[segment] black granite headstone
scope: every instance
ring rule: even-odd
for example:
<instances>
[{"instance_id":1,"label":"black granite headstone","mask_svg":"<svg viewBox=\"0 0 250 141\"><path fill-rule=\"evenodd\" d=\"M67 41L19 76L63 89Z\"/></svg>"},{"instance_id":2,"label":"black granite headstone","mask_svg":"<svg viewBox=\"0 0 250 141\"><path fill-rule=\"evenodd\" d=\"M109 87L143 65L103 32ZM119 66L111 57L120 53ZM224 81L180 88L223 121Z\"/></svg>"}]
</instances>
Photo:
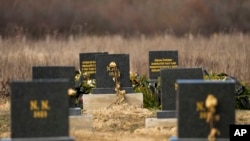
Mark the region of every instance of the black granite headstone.
<instances>
[{"instance_id":1,"label":"black granite headstone","mask_svg":"<svg viewBox=\"0 0 250 141\"><path fill-rule=\"evenodd\" d=\"M33 66L32 69L32 76L33 80L40 79L69 79L70 85L69 87L74 89L75 87L75 79L74 81L75 75L75 71L76 71L74 66ZM80 111L78 107L77 109L75 105L75 100L77 100L73 97L70 97L69 102L70 111L69 112L70 115L75 115L75 113L81 113L81 109Z\"/></svg>"},{"instance_id":2,"label":"black granite headstone","mask_svg":"<svg viewBox=\"0 0 250 141\"><path fill-rule=\"evenodd\" d=\"M83 72L85 72L89 74L92 79L95 79L96 69L96 64L95 55L100 54L108 54L108 52L95 52L91 53L81 53L79 54L80 62L80 70Z\"/></svg>"},{"instance_id":3,"label":"black granite headstone","mask_svg":"<svg viewBox=\"0 0 250 141\"><path fill-rule=\"evenodd\" d=\"M203 79L203 72L201 68L175 68L171 69L161 69L160 75L161 77L161 101L162 111L158 111L157 114L157 118L175 118L176 116L176 80L179 79Z\"/></svg>"},{"instance_id":4,"label":"black granite headstone","mask_svg":"<svg viewBox=\"0 0 250 141\"><path fill-rule=\"evenodd\" d=\"M68 103L68 96L67 91L70 85L70 84L68 79L40 79L42 80L26 81L14 81L10 83L11 89L11 139L21 141L28 141L30 140L35 141L39 140L46 141L73 141L74 139L69 136L69 121L68 110L69 112Z\"/></svg>"},{"instance_id":5,"label":"black granite headstone","mask_svg":"<svg viewBox=\"0 0 250 141\"><path fill-rule=\"evenodd\" d=\"M71 84L70 87L74 88L75 83L74 81L75 75L75 71L76 71L74 66L33 66L32 69L32 78L35 79L69 79Z\"/></svg>"},{"instance_id":6,"label":"black granite headstone","mask_svg":"<svg viewBox=\"0 0 250 141\"><path fill-rule=\"evenodd\" d=\"M178 89L177 92L177 103L178 131L178 135L179 141L207 141L209 136L210 137L214 136L216 139L216 141L229 141L230 134L229 133L230 124L235 124L235 81L233 80L219 81L221 80L177 80Z\"/></svg>"},{"instance_id":7,"label":"black granite headstone","mask_svg":"<svg viewBox=\"0 0 250 141\"><path fill-rule=\"evenodd\" d=\"M116 63L118 68L120 72L120 78L119 78L121 86L120 90L125 90L127 94L128 93L132 93L134 92L130 81L130 73L129 75L130 68L129 55L127 54L104 54L100 55L96 55L96 88L93 88L92 91L93 94L106 94L115 93L114 87L115 89L115 84L111 76L109 76L109 72L107 70L107 66L113 61Z\"/></svg>"},{"instance_id":8,"label":"black granite headstone","mask_svg":"<svg viewBox=\"0 0 250 141\"><path fill-rule=\"evenodd\" d=\"M149 51L149 78L152 80L157 80L160 75L160 72L161 68L177 68L178 66L178 51Z\"/></svg>"}]
</instances>

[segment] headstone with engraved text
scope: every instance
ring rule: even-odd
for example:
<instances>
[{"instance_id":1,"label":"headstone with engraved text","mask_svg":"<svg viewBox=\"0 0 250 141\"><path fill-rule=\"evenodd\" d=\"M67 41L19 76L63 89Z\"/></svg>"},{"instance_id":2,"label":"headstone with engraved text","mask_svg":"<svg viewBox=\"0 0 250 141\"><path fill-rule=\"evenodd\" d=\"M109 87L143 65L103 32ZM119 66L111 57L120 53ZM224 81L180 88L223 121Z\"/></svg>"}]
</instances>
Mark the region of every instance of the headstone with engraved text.
<instances>
[{"instance_id":1,"label":"headstone with engraved text","mask_svg":"<svg viewBox=\"0 0 250 141\"><path fill-rule=\"evenodd\" d=\"M178 68L178 51L172 50L164 50L160 51L149 51L149 78L150 86L153 91L155 94L155 98L157 102L161 103L161 95L159 90L157 89L158 85L158 79L160 76L160 70L163 68Z\"/></svg>"},{"instance_id":2,"label":"headstone with engraved text","mask_svg":"<svg viewBox=\"0 0 250 141\"><path fill-rule=\"evenodd\" d=\"M96 63L95 56L98 54L108 54L108 52L92 52L90 53L81 53L79 54L80 62L80 69L81 71L90 75L90 78L95 79L96 69Z\"/></svg>"},{"instance_id":3,"label":"headstone with engraved text","mask_svg":"<svg viewBox=\"0 0 250 141\"><path fill-rule=\"evenodd\" d=\"M40 79L42 80L26 81L14 81L10 83L11 89L11 139L6 139L4 140L25 141L73 141L73 137L69 137L69 128L68 103L68 96L67 91L70 84L69 80L63 79Z\"/></svg>"},{"instance_id":4,"label":"headstone with engraved text","mask_svg":"<svg viewBox=\"0 0 250 141\"><path fill-rule=\"evenodd\" d=\"M129 55L127 54L104 54L100 55L96 55L96 88L93 88L92 91L93 94L108 94L115 93L114 87L115 89L115 84L112 78L107 70L107 66L112 62L115 62L120 72L120 77L119 79L121 87L120 89L126 91L126 93L132 93L134 92L130 81L130 77L129 70L130 72Z\"/></svg>"},{"instance_id":5,"label":"headstone with engraved text","mask_svg":"<svg viewBox=\"0 0 250 141\"><path fill-rule=\"evenodd\" d=\"M160 75L160 70L163 68L177 68L178 66L178 51L149 51L149 78L152 80L157 80Z\"/></svg>"}]
</instances>

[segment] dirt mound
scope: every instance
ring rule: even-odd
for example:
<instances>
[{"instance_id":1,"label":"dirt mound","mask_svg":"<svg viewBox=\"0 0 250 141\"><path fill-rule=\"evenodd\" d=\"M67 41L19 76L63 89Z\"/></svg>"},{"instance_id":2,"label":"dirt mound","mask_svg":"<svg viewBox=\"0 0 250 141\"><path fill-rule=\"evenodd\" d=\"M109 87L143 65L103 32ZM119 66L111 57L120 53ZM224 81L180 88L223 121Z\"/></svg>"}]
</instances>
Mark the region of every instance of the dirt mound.
<instances>
[{"instance_id":1,"label":"dirt mound","mask_svg":"<svg viewBox=\"0 0 250 141\"><path fill-rule=\"evenodd\" d=\"M100 131L107 132L105 131L111 132L120 131L133 132L137 129L145 126L145 119L149 117L154 117L155 113L152 111L131 105L125 104L121 104L123 105L115 105L109 108L103 108L99 110L92 111L91 114L93 114L93 126L96 131Z\"/></svg>"},{"instance_id":2,"label":"dirt mound","mask_svg":"<svg viewBox=\"0 0 250 141\"><path fill-rule=\"evenodd\" d=\"M140 107L135 106L126 104L120 105L115 105L109 108L104 108L97 110L89 112L88 113L93 115L93 131L80 131L82 130L70 132L72 136L76 137L76 140L84 139L93 140L112 141L110 140L125 141L129 140L132 141L154 141L156 140L167 141L169 136L176 134L176 127L169 128L157 127L149 128L145 128L145 118L155 117L155 110L151 110Z\"/></svg>"}]
</instances>

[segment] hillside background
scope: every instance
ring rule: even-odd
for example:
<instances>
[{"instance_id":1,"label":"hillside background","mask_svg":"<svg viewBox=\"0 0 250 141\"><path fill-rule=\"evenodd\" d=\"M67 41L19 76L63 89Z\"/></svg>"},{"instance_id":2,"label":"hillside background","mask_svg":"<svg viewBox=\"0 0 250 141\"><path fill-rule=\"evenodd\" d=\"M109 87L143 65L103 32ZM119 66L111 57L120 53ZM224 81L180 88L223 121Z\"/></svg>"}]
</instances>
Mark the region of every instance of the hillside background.
<instances>
[{"instance_id":1,"label":"hillside background","mask_svg":"<svg viewBox=\"0 0 250 141\"><path fill-rule=\"evenodd\" d=\"M0 0L0 34L4 37L19 34L24 34L34 37L42 37L47 34L65 35L72 34L112 34L117 33L125 35L138 34L142 34L149 35L163 33L169 33L180 36L190 33L195 34L210 35L216 32L220 32L229 33L234 31L246 33L250 30L250 0Z\"/></svg>"}]
</instances>

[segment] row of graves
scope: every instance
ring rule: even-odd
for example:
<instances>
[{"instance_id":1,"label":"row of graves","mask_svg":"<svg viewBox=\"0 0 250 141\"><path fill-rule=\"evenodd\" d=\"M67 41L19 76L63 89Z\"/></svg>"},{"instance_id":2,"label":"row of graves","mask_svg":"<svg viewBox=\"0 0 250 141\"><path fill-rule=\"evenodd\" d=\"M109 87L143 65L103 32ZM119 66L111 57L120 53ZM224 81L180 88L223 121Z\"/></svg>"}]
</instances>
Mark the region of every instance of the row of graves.
<instances>
[{"instance_id":1,"label":"row of graves","mask_svg":"<svg viewBox=\"0 0 250 141\"><path fill-rule=\"evenodd\" d=\"M159 126L173 126L177 124L177 137L171 137L170 141L221 141L229 141L230 135L230 128L235 122L235 80L204 80L204 70L201 68L178 68L178 51L154 51L149 53L149 76L154 86L158 86L159 80L156 79L160 76L160 90L158 98L161 104L161 110L156 112L156 118L148 118L145 123L147 127L158 125Z\"/></svg>"},{"instance_id":2,"label":"row of graves","mask_svg":"<svg viewBox=\"0 0 250 141\"><path fill-rule=\"evenodd\" d=\"M79 53L80 63L80 72L85 72L89 74L91 78L96 79L96 87L92 89L91 94L84 94L81 96L83 100L83 107L76 105L74 97L69 97L70 90L77 88L81 84L75 82L75 76L76 70L74 66L33 66L32 71L33 81L11 81L11 139L1 139L1 141L13 140L22 141L72 141L75 139L69 136L69 130L80 128L87 128L91 129L92 123L92 115L83 114L81 109L87 110L91 110L110 106L120 96L121 103L124 97L127 103L132 104L143 105L143 94L134 92L129 77L130 66L129 54L108 54L108 52L96 52L92 53ZM157 79L160 77L161 92L155 98L161 102L161 110L157 112L156 118L150 118L145 121L147 126L159 124L164 125L173 123L177 126L178 132L177 137L173 137L169 140L190 141L216 140L221 141L228 141L230 136L229 127L235 123L235 80L218 81L212 80L203 80L203 72L202 68L178 68L178 51L149 51L149 75L151 84L155 87L159 85ZM74 125L73 121L77 122Z\"/></svg>"},{"instance_id":3,"label":"row of graves","mask_svg":"<svg viewBox=\"0 0 250 141\"><path fill-rule=\"evenodd\" d=\"M75 140L74 138L69 136L69 130L74 130L83 129L92 130L93 117L89 114L82 113L82 107L76 103L75 94L78 94L76 89L80 84L82 82L75 82L76 68L73 66L32 66L32 81L24 81L18 80L10 82L11 94L11 138L6 138L0 139L2 141L71 141ZM84 109L96 109L110 106L116 98L117 88L119 93L125 94L125 92L129 94L126 98L127 103L139 103L142 107L143 103L143 98L142 94L135 94L129 80L129 54L117 54L97 53L87 53L83 54L80 54L80 60L81 72L86 72L91 75L92 78L99 78L96 82L96 86L93 90L92 94L85 96ZM114 83L114 79L118 82L120 83ZM107 67L110 69L107 74ZM74 96L70 96L72 92ZM116 86L115 84L120 84Z\"/></svg>"}]
</instances>

